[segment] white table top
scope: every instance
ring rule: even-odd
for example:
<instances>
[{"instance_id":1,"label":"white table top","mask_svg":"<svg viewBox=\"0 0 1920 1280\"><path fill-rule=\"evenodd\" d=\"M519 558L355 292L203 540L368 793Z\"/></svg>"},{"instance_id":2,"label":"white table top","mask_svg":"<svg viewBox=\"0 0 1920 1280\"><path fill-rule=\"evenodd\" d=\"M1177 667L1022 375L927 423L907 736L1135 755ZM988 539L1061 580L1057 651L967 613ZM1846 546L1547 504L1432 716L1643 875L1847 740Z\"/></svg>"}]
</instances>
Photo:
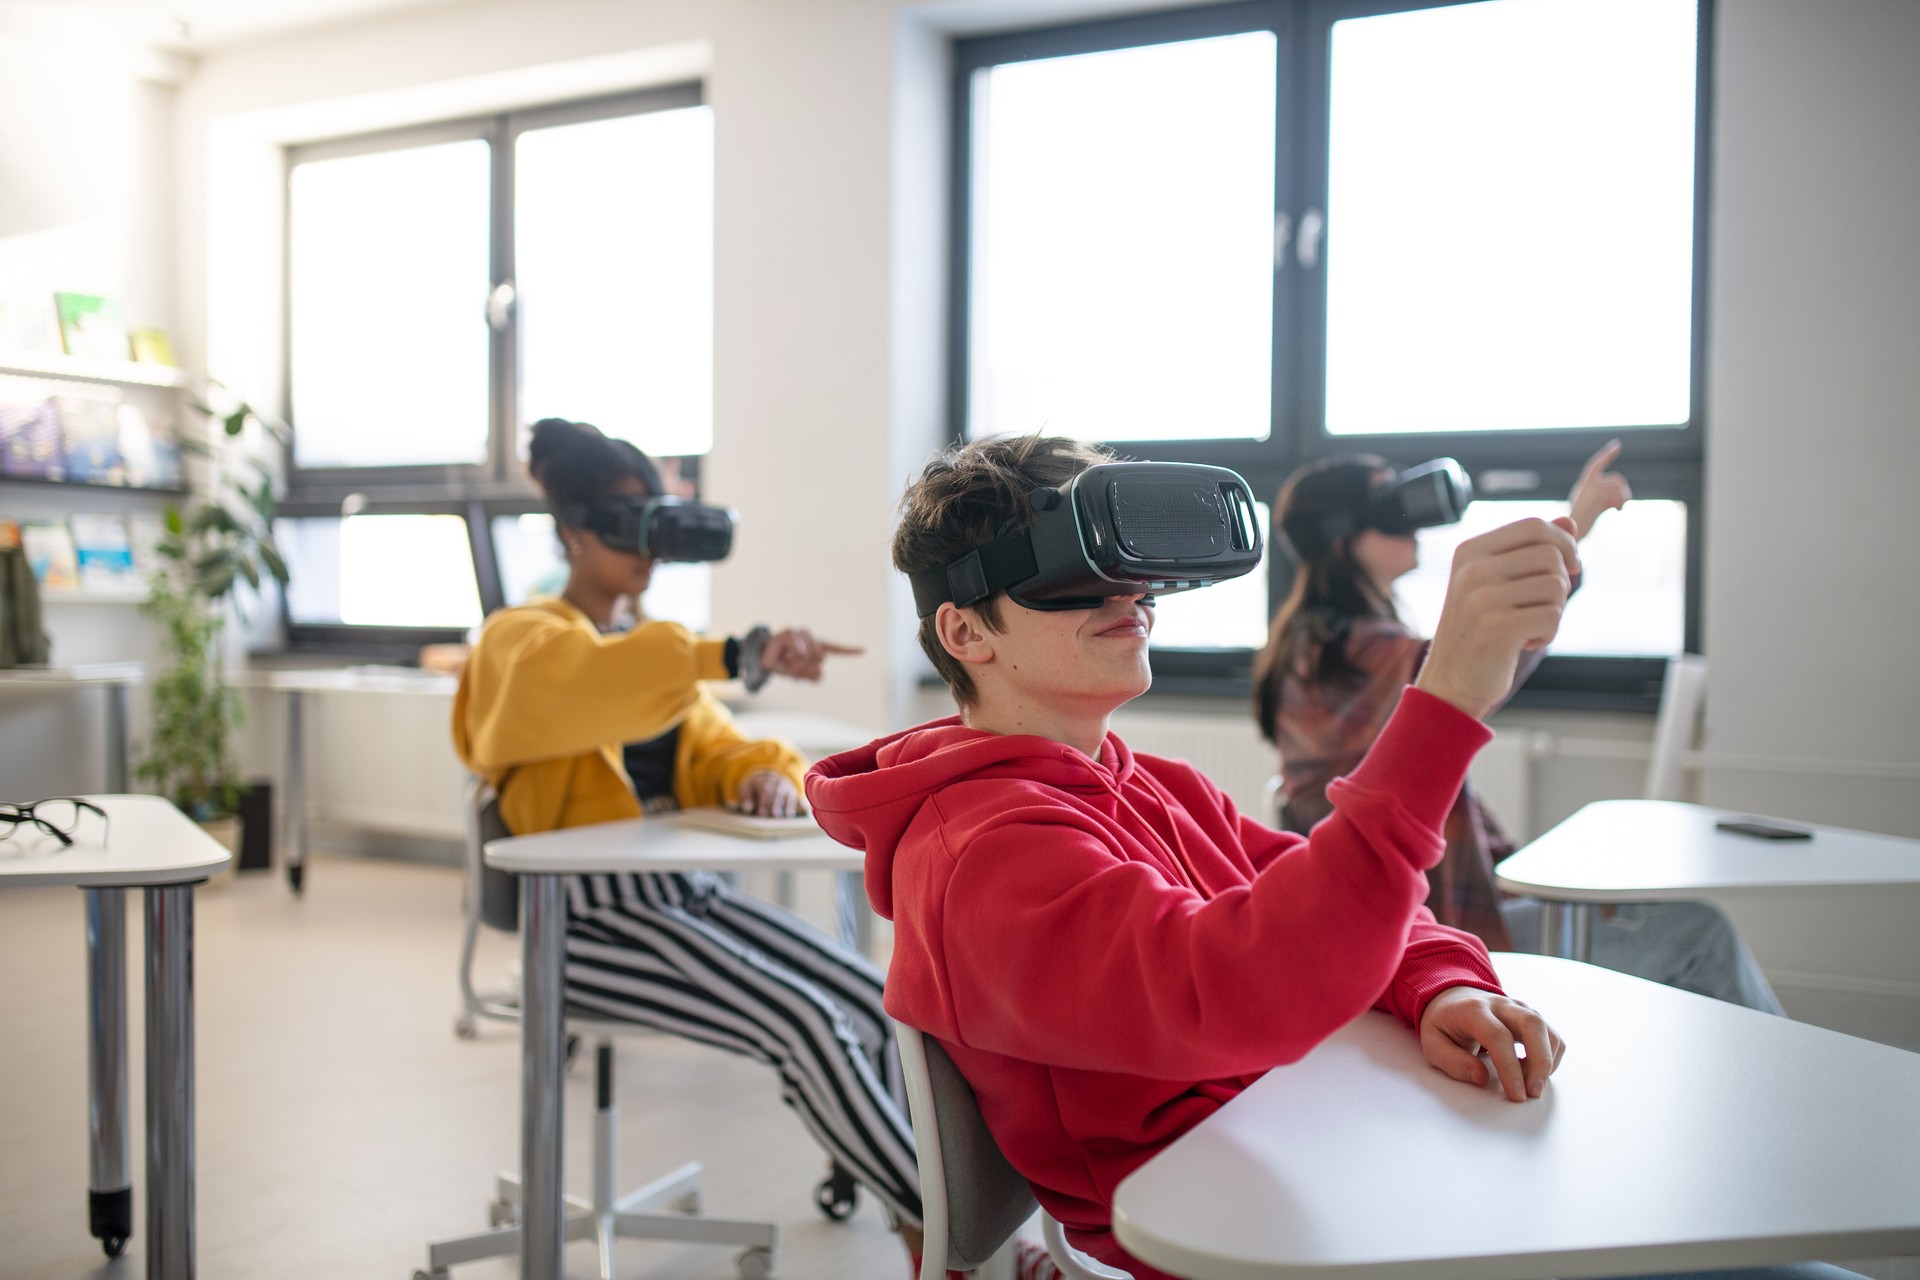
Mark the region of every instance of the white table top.
<instances>
[{"instance_id":1,"label":"white table top","mask_svg":"<svg viewBox=\"0 0 1920 1280\"><path fill-rule=\"evenodd\" d=\"M1545 1013L1569 1047L1543 1098L1520 1104L1452 1081L1424 1064L1415 1035L1385 1014L1369 1012L1296 1064L1276 1069L1121 1183L1115 1198L1115 1229L1124 1246L1156 1267L1205 1280L1378 1277L1382 1280L1519 1280L1920 1253L1920 1056L1570 961L1501 953L1494 961L1509 992Z\"/></svg>"},{"instance_id":2,"label":"white table top","mask_svg":"<svg viewBox=\"0 0 1920 1280\"><path fill-rule=\"evenodd\" d=\"M30 689L84 685L139 684L144 678L144 665L139 662L119 662L75 665L68 667L17 667L0 669L0 691L7 688Z\"/></svg>"},{"instance_id":3,"label":"white table top","mask_svg":"<svg viewBox=\"0 0 1920 1280\"><path fill-rule=\"evenodd\" d=\"M65 848L56 840L22 825L13 837L0 840L0 888L33 885L72 885L97 888L176 884L203 880L226 865L232 855L164 798L142 795L91 795L83 797L99 805L110 815L105 845L100 844L99 818L85 814L73 845Z\"/></svg>"},{"instance_id":4,"label":"white table top","mask_svg":"<svg viewBox=\"0 0 1920 1280\"><path fill-rule=\"evenodd\" d=\"M396 666L361 666L357 667L306 669L253 669L244 683L281 692L330 692L452 696L457 686L457 677L443 672Z\"/></svg>"},{"instance_id":5,"label":"white table top","mask_svg":"<svg viewBox=\"0 0 1920 1280\"><path fill-rule=\"evenodd\" d=\"M839 844L823 833L774 839L756 839L681 826L670 814L489 841L483 848L487 866L522 874L553 874L711 870L727 872L743 871L857 870L863 866L863 854Z\"/></svg>"},{"instance_id":6,"label":"white table top","mask_svg":"<svg viewBox=\"0 0 1920 1280\"><path fill-rule=\"evenodd\" d=\"M1758 891L1846 885L1920 885L1920 841L1781 820L1816 832L1810 841L1771 841L1715 830L1714 822L1727 817L1753 816L1723 809L1668 801L1618 800L1591 803L1500 864L1496 881L1503 890L1563 901L1603 902L1697 898L1719 892Z\"/></svg>"}]
</instances>

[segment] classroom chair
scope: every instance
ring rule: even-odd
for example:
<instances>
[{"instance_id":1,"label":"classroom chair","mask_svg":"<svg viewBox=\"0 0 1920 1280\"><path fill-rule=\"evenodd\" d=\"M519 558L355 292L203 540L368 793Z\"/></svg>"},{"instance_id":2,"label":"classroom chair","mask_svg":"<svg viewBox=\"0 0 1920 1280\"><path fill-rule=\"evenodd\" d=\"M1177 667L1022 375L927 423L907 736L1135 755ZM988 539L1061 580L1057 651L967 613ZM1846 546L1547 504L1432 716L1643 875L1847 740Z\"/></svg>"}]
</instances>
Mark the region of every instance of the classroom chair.
<instances>
[{"instance_id":1,"label":"classroom chair","mask_svg":"<svg viewBox=\"0 0 1920 1280\"><path fill-rule=\"evenodd\" d=\"M1694 746L1706 693L1707 660L1701 655L1681 654L1669 658L1664 678L1647 773L1641 798L1655 800L1684 800L1687 758Z\"/></svg>"},{"instance_id":2,"label":"classroom chair","mask_svg":"<svg viewBox=\"0 0 1920 1280\"><path fill-rule=\"evenodd\" d=\"M998 1280L1011 1275L1007 1248L1018 1229L1039 1207L1026 1180L1006 1161L983 1121L972 1089L937 1041L896 1020L895 1025L915 1140L923 1210L924 1245L919 1280L945 1280L946 1270L981 1270L982 1280ZM1068 1244L1058 1221L1041 1212L1043 1237L1049 1252L1067 1280L1132 1280L1130 1274L1102 1264Z\"/></svg>"},{"instance_id":3,"label":"classroom chair","mask_svg":"<svg viewBox=\"0 0 1920 1280\"><path fill-rule=\"evenodd\" d=\"M595 1100L591 1198L567 1195L566 1239L597 1241L601 1276L612 1280L614 1240L626 1238L744 1246L734 1261L739 1280L766 1280L773 1272L778 1227L771 1221L701 1217L700 1164L693 1161L623 1196L617 1194L618 1127L613 1095L613 1036L658 1034L636 1025L567 1014L568 1038L591 1038L595 1048ZM492 790L475 778L466 788L466 922L459 972L463 1006L455 1031L465 1039L477 1033L474 1019L518 1020L517 994L511 990L480 994L472 982L473 953L481 924L517 931L518 886L509 875L506 884L489 880L482 856L485 842L507 836ZM415 1270L413 1280L445 1280L451 1265L518 1254L521 1190L518 1175L502 1172L496 1176L495 1197L488 1207L489 1230L429 1243L427 1267Z\"/></svg>"}]
</instances>

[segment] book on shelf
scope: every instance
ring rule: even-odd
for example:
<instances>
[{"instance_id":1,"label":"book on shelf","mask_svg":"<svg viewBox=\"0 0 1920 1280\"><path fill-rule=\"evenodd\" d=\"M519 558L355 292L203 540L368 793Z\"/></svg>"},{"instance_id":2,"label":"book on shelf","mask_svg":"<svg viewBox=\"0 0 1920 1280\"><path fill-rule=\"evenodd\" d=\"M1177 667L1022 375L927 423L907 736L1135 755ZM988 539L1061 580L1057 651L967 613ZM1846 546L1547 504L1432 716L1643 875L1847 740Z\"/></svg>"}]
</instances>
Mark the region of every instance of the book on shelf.
<instances>
[{"instance_id":1,"label":"book on shelf","mask_svg":"<svg viewBox=\"0 0 1920 1280\"><path fill-rule=\"evenodd\" d=\"M138 582L127 517L117 514L74 514L69 519L79 585L82 590L127 593L137 586Z\"/></svg>"},{"instance_id":2,"label":"book on shelf","mask_svg":"<svg viewBox=\"0 0 1920 1280\"><path fill-rule=\"evenodd\" d=\"M125 484L136 487L176 488L182 484L183 474L179 444L172 425L165 421L152 419L137 405L122 402L118 409L119 446L124 466Z\"/></svg>"},{"instance_id":3,"label":"book on shelf","mask_svg":"<svg viewBox=\"0 0 1920 1280\"><path fill-rule=\"evenodd\" d=\"M56 291L54 301L63 349L69 356L123 363L131 360L129 337L117 300L96 295Z\"/></svg>"},{"instance_id":4,"label":"book on shelf","mask_svg":"<svg viewBox=\"0 0 1920 1280\"><path fill-rule=\"evenodd\" d=\"M129 545L134 573L139 581L144 582L154 573L164 567L159 552L159 545L167 535L164 517L154 512L134 512L127 515Z\"/></svg>"},{"instance_id":5,"label":"book on shelf","mask_svg":"<svg viewBox=\"0 0 1920 1280\"><path fill-rule=\"evenodd\" d=\"M12 294L0 296L0 361L9 355L37 358L59 355L63 351L56 309L51 295L37 292L29 294Z\"/></svg>"},{"instance_id":6,"label":"book on shelf","mask_svg":"<svg viewBox=\"0 0 1920 1280\"><path fill-rule=\"evenodd\" d=\"M22 543L30 566L42 589L46 591L73 591L79 587L77 556L72 532L65 521L29 521L21 521L20 530Z\"/></svg>"},{"instance_id":7,"label":"book on shelf","mask_svg":"<svg viewBox=\"0 0 1920 1280\"><path fill-rule=\"evenodd\" d=\"M0 474L18 478L62 479L65 475L61 428L49 385L30 379L9 377L0 379Z\"/></svg>"},{"instance_id":8,"label":"book on shelf","mask_svg":"<svg viewBox=\"0 0 1920 1280\"><path fill-rule=\"evenodd\" d=\"M121 449L121 419L122 398L117 389L104 387L78 387L54 396L54 402L61 430L65 477L69 481L109 485L126 484L126 468Z\"/></svg>"},{"instance_id":9,"label":"book on shelf","mask_svg":"<svg viewBox=\"0 0 1920 1280\"><path fill-rule=\"evenodd\" d=\"M155 328L134 329L130 335L131 357L135 362L171 366L175 366L176 362L166 331Z\"/></svg>"}]
</instances>

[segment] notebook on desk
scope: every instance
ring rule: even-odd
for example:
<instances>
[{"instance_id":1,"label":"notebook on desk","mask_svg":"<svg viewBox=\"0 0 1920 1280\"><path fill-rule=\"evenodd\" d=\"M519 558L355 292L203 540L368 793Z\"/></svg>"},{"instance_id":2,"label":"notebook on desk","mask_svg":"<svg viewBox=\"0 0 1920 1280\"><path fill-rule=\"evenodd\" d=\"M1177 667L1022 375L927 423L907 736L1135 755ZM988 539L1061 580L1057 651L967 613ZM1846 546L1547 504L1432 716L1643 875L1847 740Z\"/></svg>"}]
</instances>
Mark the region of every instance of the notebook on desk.
<instances>
[{"instance_id":1,"label":"notebook on desk","mask_svg":"<svg viewBox=\"0 0 1920 1280\"><path fill-rule=\"evenodd\" d=\"M746 814L727 809L702 807L678 811L678 822L684 826L751 838L768 839L822 834L822 830L811 815L781 818Z\"/></svg>"}]
</instances>

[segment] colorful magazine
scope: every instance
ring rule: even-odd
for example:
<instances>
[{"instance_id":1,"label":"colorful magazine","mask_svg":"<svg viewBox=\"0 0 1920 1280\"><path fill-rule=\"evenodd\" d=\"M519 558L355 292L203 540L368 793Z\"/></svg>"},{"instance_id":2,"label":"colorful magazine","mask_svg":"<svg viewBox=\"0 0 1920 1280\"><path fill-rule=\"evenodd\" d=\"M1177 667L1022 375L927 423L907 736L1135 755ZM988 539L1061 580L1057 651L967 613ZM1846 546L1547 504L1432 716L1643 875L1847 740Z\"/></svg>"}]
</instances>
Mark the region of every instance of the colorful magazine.
<instances>
[{"instance_id":1,"label":"colorful magazine","mask_svg":"<svg viewBox=\"0 0 1920 1280\"><path fill-rule=\"evenodd\" d=\"M82 589L125 592L133 588L138 583L127 517L116 514L74 514L69 520L79 583Z\"/></svg>"},{"instance_id":2,"label":"colorful magazine","mask_svg":"<svg viewBox=\"0 0 1920 1280\"><path fill-rule=\"evenodd\" d=\"M123 363L130 361L129 335L116 300L93 295L56 291L54 299L61 337L66 354L77 357Z\"/></svg>"},{"instance_id":3,"label":"colorful magazine","mask_svg":"<svg viewBox=\"0 0 1920 1280\"><path fill-rule=\"evenodd\" d=\"M48 591L72 591L79 587L77 558L72 533L65 521L22 521L20 529L22 541L30 566L42 589Z\"/></svg>"},{"instance_id":4,"label":"colorful magazine","mask_svg":"<svg viewBox=\"0 0 1920 1280\"><path fill-rule=\"evenodd\" d=\"M121 449L120 397L117 392L102 387L65 392L54 398L60 424L66 480L114 485L126 484L126 469Z\"/></svg>"},{"instance_id":5,"label":"colorful magazine","mask_svg":"<svg viewBox=\"0 0 1920 1280\"><path fill-rule=\"evenodd\" d=\"M64 477L64 460L59 422L47 384L28 379L0 378L0 474L21 478L60 479Z\"/></svg>"}]
</instances>

